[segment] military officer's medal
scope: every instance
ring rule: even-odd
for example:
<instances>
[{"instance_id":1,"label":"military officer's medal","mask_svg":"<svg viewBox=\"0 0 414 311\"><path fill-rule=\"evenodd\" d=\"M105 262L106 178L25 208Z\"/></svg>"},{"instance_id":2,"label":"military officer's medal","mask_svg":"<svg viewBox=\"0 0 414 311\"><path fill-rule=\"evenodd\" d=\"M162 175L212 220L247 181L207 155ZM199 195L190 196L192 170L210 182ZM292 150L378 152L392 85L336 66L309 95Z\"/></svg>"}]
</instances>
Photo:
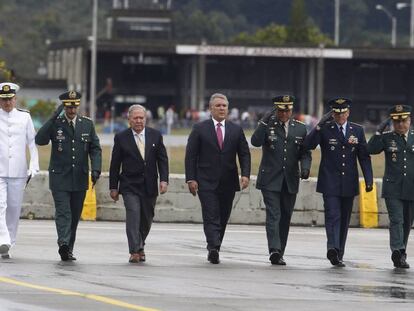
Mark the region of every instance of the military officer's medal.
<instances>
[{"instance_id":1,"label":"military officer's medal","mask_svg":"<svg viewBox=\"0 0 414 311\"><path fill-rule=\"evenodd\" d=\"M396 153L392 153L392 161L395 162L397 161L397 157Z\"/></svg>"},{"instance_id":2,"label":"military officer's medal","mask_svg":"<svg viewBox=\"0 0 414 311\"><path fill-rule=\"evenodd\" d=\"M358 144L358 138L353 135L352 134L349 138L348 143L351 144Z\"/></svg>"}]
</instances>

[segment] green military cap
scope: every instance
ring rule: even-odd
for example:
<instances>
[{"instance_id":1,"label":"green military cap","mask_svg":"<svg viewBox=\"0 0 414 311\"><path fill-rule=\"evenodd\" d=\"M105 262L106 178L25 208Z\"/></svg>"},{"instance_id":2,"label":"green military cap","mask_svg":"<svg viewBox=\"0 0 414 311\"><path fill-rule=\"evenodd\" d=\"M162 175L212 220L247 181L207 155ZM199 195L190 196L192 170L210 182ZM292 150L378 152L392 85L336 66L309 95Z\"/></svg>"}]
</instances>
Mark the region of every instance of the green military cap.
<instances>
[{"instance_id":1,"label":"green military cap","mask_svg":"<svg viewBox=\"0 0 414 311\"><path fill-rule=\"evenodd\" d=\"M290 95L281 95L273 98L273 103L278 110L292 110L295 101L295 97Z\"/></svg>"},{"instance_id":2,"label":"green military cap","mask_svg":"<svg viewBox=\"0 0 414 311\"><path fill-rule=\"evenodd\" d=\"M389 109L389 114L391 119L394 120L402 120L407 118L410 116L412 109L412 107L407 105L395 105Z\"/></svg>"},{"instance_id":3,"label":"green military cap","mask_svg":"<svg viewBox=\"0 0 414 311\"><path fill-rule=\"evenodd\" d=\"M65 107L78 107L80 104L81 93L74 91L69 91L60 95L59 98L62 102Z\"/></svg>"},{"instance_id":4,"label":"green military cap","mask_svg":"<svg viewBox=\"0 0 414 311\"><path fill-rule=\"evenodd\" d=\"M16 84L9 82L3 82L5 83L0 83L0 98L10 98L14 97L19 89L19 86Z\"/></svg>"},{"instance_id":5,"label":"green military cap","mask_svg":"<svg viewBox=\"0 0 414 311\"><path fill-rule=\"evenodd\" d=\"M334 98L329 101L328 104L334 113L342 113L348 111L353 101L347 98L339 97L338 98Z\"/></svg>"}]
</instances>

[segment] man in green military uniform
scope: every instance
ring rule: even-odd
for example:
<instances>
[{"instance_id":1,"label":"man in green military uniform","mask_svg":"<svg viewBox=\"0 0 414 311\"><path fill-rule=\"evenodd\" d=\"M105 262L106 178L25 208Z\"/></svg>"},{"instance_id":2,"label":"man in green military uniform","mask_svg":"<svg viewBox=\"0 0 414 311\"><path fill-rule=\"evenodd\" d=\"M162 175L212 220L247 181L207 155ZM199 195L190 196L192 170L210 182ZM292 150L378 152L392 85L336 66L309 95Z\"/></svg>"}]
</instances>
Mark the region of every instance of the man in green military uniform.
<instances>
[{"instance_id":1,"label":"man in green military uniform","mask_svg":"<svg viewBox=\"0 0 414 311\"><path fill-rule=\"evenodd\" d=\"M273 98L274 108L265 114L260 121L251 139L252 146L262 147L262 158L257 179L256 187L261 190L266 208L266 228L270 263L278 265L286 265L283 258L288 236L291 218L299 186L299 178L308 179L311 165L311 152L303 149L303 142L307 133L305 125L299 121L292 119L292 111L295 100L295 96L286 95Z\"/></svg>"},{"instance_id":2,"label":"man in green military uniform","mask_svg":"<svg viewBox=\"0 0 414 311\"><path fill-rule=\"evenodd\" d=\"M372 154L378 154L383 151L385 155L385 170L382 187L382 196L385 200L390 222L389 228L390 234L390 246L392 253L391 258L395 268L409 268L409 264L406 261L407 255L406 251L409 234L413 224L414 214L414 131L410 129L411 121L410 115L412 107L404 105L396 105L389 110L390 117L378 126L376 134L372 136L368 143L368 151ZM392 119L393 131L384 132Z\"/></svg>"},{"instance_id":3,"label":"man in green military uniform","mask_svg":"<svg viewBox=\"0 0 414 311\"><path fill-rule=\"evenodd\" d=\"M35 140L37 145L47 145L51 140L52 146L49 168L49 184L55 204L55 220L58 238L59 253L62 261L76 260L73 253L77 227L82 212L86 191L88 187L89 157L91 161L91 178L94 186L100 175L102 161L99 140L96 134L93 122L89 118L76 114L80 103L81 93L70 91L58 96L62 102L53 115L38 131ZM59 116L64 108L64 115Z\"/></svg>"}]
</instances>

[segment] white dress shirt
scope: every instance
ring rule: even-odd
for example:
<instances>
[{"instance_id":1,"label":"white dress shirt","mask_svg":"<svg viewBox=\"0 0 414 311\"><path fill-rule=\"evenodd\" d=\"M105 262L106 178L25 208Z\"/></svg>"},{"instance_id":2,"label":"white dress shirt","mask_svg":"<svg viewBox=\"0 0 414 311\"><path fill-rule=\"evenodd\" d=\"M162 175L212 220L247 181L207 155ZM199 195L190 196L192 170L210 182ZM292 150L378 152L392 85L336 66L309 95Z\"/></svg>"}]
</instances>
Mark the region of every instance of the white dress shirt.
<instances>
[{"instance_id":1,"label":"white dress shirt","mask_svg":"<svg viewBox=\"0 0 414 311\"><path fill-rule=\"evenodd\" d=\"M131 128L132 131L134 136L134 139L138 146L138 139L140 139L144 145L145 147L145 127L139 134Z\"/></svg>"},{"instance_id":2,"label":"white dress shirt","mask_svg":"<svg viewBox=\"0 0 414 311\"><path fill-rule=\"evenodd\" d=\"M217 134L217 124L220 123L222 124L221 128L223 140L224 143L225 133L225 120L224 120L220 122L219 122L213 118L212 118L214 125L215 131Z\"/></svg>"},{"instance_id":3,"label":"white dress shirt","mask_svg":"<svg viewBox=\"0 0 414 311\"><path fill-rule=\"evenodd\" d=\"M336 124L339 131L341 131L340 129L341 125L343 129L342 132L344 137L346 137L346 132L347 120L344 124L340 125L337 123Z\"/></svg>"},{"instance_id":4,"label":"white dress shirt","mask_svg":"<svg viewBox=\"0 0 414 311\"><path fill-rule=\"evenodd\" d=\"M0 177L17 178L26 178L28 175L26 153L26 147L27 145L30 153L30 162L29 169L32 171L39 171L39 161L37 148L35 144L35 132L30 113L14 109L9 112L7 112L0 108Z\"/></svg>"}]
</instances>

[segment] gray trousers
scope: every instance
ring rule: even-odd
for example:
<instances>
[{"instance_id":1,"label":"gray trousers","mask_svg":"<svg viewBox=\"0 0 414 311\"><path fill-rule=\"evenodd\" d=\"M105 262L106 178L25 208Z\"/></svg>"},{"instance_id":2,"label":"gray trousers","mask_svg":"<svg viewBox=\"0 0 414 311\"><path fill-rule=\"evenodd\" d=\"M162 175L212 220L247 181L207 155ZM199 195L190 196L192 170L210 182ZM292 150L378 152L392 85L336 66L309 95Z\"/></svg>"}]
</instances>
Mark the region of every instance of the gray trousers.
<instances>
[{"instance_id":1,"label":"gray trousers","mask_svg":"<svg viewBox=\"0 0 414 311\"><path fill-rule=\"evenodd\" d=\"M390 243L390 247L392 251L397 250L405 250L407 246L408 239L411 228L413 224L414 216L414 201L410 201L397 199L385 198L386 205L388 212L390 224L389 223Z\"/></svg>"},{"instance_id":2,"label":"gray trousers","mask_svg":"<svg viewBox=\"0 0 414 311\"><path fill-rule=\"evenodd\" d=\"M149 233L153 220L156 197L148 197L132 193L122 193L126 212L126 232L128 241L129 251L130 254L136 253L144 249L145 241Z\"/></svg>"},{"instance_id":3,"label":"gray trousers","mask_svg":"<svg viewBox=\"0 0 414 311\"><path fill-rule=\"evenodd\" d=\"M296 200L296 194L292 194L288 193L285 181L281 192L262 190L263 199L266 207L266 229L269 252L279 250L283 255L286 247L289 231L291 218Z\"/></svg>"}]
</instances>

